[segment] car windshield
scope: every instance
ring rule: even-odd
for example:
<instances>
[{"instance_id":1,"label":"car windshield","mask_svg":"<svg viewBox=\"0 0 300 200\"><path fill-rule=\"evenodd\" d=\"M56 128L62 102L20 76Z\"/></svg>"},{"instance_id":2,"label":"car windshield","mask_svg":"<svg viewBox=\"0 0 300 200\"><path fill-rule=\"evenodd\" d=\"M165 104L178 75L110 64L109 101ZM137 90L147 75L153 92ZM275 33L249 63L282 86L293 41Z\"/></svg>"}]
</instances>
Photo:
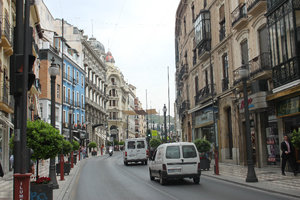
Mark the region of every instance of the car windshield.
<instances>
[{"instance_id":1,"label":"car windshield","mask_svg":"<svg viewBox=\"0 0 300 200\"><path fill-rule=\"evenodd\" d=\"M182 146L183 158L192 158L197 157L197 154L194 146L192 145L184 145L186 146Z\"/></svg>"},{"instance_id":2,"label":"car windshield","mask_svg":"<svg viewBox=\"0 0 300 200\"><path fill-rule=\"evenodd\" d=\"M169 159L179 159L180 157L180 150L179 146L168 146L166 150L166 158Z\"/></svg>"},{"instance_id":3,"label":"car windshield","mask_svg":"<svg viewBox=\"0 0 300 200\"><path fill-rule=\"evenodd\" d=\"M141 149L145 148L145 144L144 141L137 141L137 149Z\"/></svg>"},{"instance_id":4,"label":"car windshield","mask_svg":"<svg viewBox=\"0 0 300 200\"><path fill-rule=\"evenodd\" d=\"M130 149L135 149L135 141L129 141L127 144L127 148Z\"/></svg>"}]
</instances>

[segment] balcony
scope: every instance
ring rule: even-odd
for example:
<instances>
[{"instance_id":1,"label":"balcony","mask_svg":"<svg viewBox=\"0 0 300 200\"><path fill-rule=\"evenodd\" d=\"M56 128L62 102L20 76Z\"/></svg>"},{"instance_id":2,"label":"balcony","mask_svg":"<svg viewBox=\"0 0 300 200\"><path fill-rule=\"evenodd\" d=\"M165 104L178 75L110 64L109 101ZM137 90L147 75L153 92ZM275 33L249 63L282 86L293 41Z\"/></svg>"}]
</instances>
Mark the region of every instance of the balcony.
<instances>
[{"instance_id":1,"label":"balcony","mask_svg":"<svg viewBox=\"0 0 300 200\"><path fill-rule=\"evenodd\" d=\"M248 19L246 5L245 3L240 3L237 8L231 13L232 17L232 25L233 29L236 29L237 31L243 28L247 23Z\"/></svg>"},{"instance_id":2,"label":"balcony","mask_svg":"<svg viewBox=\"0 0 300 200\"><path fill-rule=\"evenodd\" d=\"M195 98L194 96L195 100L195 103L196 105L201 103L202 102L203 102L212 96L215 92L213 91L212 90L211 84L209 84L207 85L197 92Z\"/></svg>"},{"instance_id":3,"label":"balcony","mask_svg":"<svg viewBox=\"0 0 300 200\"><path fill-rule=\"evenodd\" d=\"M267 0L248 0L247 3L247 8L248 14L253 16L257 16L262 13L264 13L267 9Z\"/></svg>"},{"instance_id":4,"label":"balcony","mask_svg":"<svg viewBox=\"0 0 300 200\"><path fill-rule=\"evenodd\" d=\"M177 81L180 81L187 77L188 73L188 69L187 65L183 65L180 70L177 76Z\"/></svg>"},{"instance_id":5,"label":"balcony","mask_svg":"<svg viewBox=\"0 0 300 200\"><path fill-rule=\"evenodd\" d=\"M254 79L259 77L266 76L270 78L271 76L271 57L269 52L264 52L266 53L262 53L258 56L249 61L249 69L250 77L254 78Z\"/></svg>"},{"instance_id":6,"label":"balcony","mask_svg":"<svg viewBox=\"0 0 300 200\"><path fill-rule=\"evenodd\" d=\"M107 119L110 121L122 121L122 118L110 117Z\"/></svg>"},{"instance_id":7,"label":"balcony","mask_svg":"<svg viewBox=\"0 0 300 200\"><path fill-rule=\"evenodd\" d=\"M267 0L267 6L268 12L274 9L275 9L279 6L287 1L288 0Z\"/></svg>"},{"instance_id":8,"label":"balcony","mask_svg":"<svg viewBox=\"0 0 300 200\"><path fill-rule=\"evenodd\" d=\"M229 80L227 76L226 78L222 79L222 90L223 92L229 89Z\"/></svg>"},{"instance_id":9,"label":"balcony","mask_svg":"<svg viewBox=\"0 0 300 200\"><path fill-rule=\"evenodd\" d=\"M0 110L3 111L7 113L13 113L13 106L11 105L11 101L9 102L8 88L5 86L3 87L2 88L2 94L0 98ZM12 99L11 97L10 99Z\"/></svg>"},{"instance_id":10,"label":"balcony","mask_svg":"<svg viewBox=\"0 0 300 200\"><path fill-rule=\"evenodd\" d=\"M64 73L63 76L63 78L71 82L72 83L73 82L73 78L69 75L66 73Z\"/></svg>"},{"instance_id":11,"label":"balcony","mask_svg":"<svg viewBox=\"0 0 300 200\"><path fill-rule=\"evenodd\" d=\"M4 25L4 29L0 28L1 34L1 45L4 49L5 54L9 56L13 54L13 39L12 34L13 36L13 31L10 25L9 19L6 16L0 23L1 28L2 26L3 23Z\"/></svg>"},{"instance_id":12,"label":"balcony","mask_svg":"<svg viewBox=\"0 0 300 200\"><path fill-rule=\"evenodd\" d=\"M292 58L283 63L272 68L272 74L274 86L276 88L299 79L300 79L299 60L300 59L299 57L296 57Z\"/></svg>"},{"instance_id":13,"label":"balcony","mask_svg":"<svg viewBox=\"0 0 300 200\"><path fill-rule=\"evenodd\" d=\"M241 83L242 80L239 73L241 69L246 68L249 70L249 64L245 65L243 65L239 67L233 71L234 78L234 82L233 83L235 86L240 83ZM249 76L250 78L250 75Z\"/></svg>"},{"instance_id":14,"label":"balcony","mask_svg":"<svg viewBox=\"0 0 300 200\"><path fill-rule=\"evenodd\" d=\"M184 100L186 101L183 101L180 107L179 114L181 115L182 114L189 109L190 109L190 101L188 100Z\"/></svg>"}]
</instances>

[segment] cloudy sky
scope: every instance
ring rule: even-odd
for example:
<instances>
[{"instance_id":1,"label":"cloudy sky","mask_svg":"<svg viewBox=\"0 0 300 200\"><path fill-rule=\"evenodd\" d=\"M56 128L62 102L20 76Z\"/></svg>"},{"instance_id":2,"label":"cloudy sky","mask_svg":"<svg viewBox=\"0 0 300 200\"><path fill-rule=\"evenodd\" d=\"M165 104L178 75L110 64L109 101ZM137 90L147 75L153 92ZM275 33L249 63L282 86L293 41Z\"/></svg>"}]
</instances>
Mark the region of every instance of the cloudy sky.
<instances>
[{"instance_id":1,"label":"cloudy sky","mask_svg":"<svg viewBox=\"0 0 300 200\"><path fill-rule=\"evenodd\" d=\"M170 72L170 90L171 114L173 117L174 108L173 104L175 100L175 61L174 38L175 15L179 0L76 0L44 0L44 1L54 18L63 18L72 25L84 30L85 34L91 37L92 35L105 46L106 50L110 50L115 58L116 64L124 74L125 80L137 87L137 94L145 109L146 99L146 88L148 95L148 108L152 107L162 114L162 108L165 103L168 107L168 65Z\"/></svg>"}]
</instances>

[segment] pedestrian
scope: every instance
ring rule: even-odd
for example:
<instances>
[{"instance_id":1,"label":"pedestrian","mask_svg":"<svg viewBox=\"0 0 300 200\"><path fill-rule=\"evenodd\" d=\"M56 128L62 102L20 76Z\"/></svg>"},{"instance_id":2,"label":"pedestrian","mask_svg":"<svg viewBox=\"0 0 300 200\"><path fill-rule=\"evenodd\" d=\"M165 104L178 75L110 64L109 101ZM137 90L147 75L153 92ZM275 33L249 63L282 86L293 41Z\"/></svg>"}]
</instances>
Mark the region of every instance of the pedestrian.
<instances>
[{"instance_id":1,"label":"pedestrian","mask_svg":"<svg viewBox=\"0 0 300 200\"><path fill-rule=\"evenodd\" d=\"M0 164L0 177L3 177L4 175L3 169L2 168L1 161Z\"/></svg>"},{"instance_id":2,"label":"pedestrian","mask_svg":"<svg viewBox=\"0 0 300 200\"><path fill-rule=\"evenodd\" d=\"M291 167L293 171L295 176L297 175L295 164L294 154L295 150L291 142L290 143L287 135L284 135L284 140L281 144L282 156L282 175L286 176L285 171L286 163L288 160L290 167Z\"/></svg>"}]
</instances>

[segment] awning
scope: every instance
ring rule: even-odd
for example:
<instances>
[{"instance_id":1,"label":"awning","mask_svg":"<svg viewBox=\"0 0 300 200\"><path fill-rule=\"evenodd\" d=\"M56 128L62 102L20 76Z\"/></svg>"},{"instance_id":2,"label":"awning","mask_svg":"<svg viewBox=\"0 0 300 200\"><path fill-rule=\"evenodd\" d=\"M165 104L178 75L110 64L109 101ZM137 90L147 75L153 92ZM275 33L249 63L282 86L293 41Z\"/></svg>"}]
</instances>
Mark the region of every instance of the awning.
<instances>
[{"instance_id":1,"label":"awning","mask_svg":"<svg viewBox=\"0 0 300 200\"><path fill-rule=\"evenodd\" d=\"M267 99L267 101L275 100L276 99L286 96L294 94L300 92L300 85L298 85L298 86L290 88L291 89L287 89L273 94L268 95L266 99Z\"/></svg>"},{"instance_id":2,"label":"awning","mask_svg":"<svg viewBox=\"0 0 300 200\"><path fill-rule=\"evenodd\" d=\"M80 139L79 139L75 136L73 136L74 139L78 141L80 141Z\"/></svg>"}]
</instances>

